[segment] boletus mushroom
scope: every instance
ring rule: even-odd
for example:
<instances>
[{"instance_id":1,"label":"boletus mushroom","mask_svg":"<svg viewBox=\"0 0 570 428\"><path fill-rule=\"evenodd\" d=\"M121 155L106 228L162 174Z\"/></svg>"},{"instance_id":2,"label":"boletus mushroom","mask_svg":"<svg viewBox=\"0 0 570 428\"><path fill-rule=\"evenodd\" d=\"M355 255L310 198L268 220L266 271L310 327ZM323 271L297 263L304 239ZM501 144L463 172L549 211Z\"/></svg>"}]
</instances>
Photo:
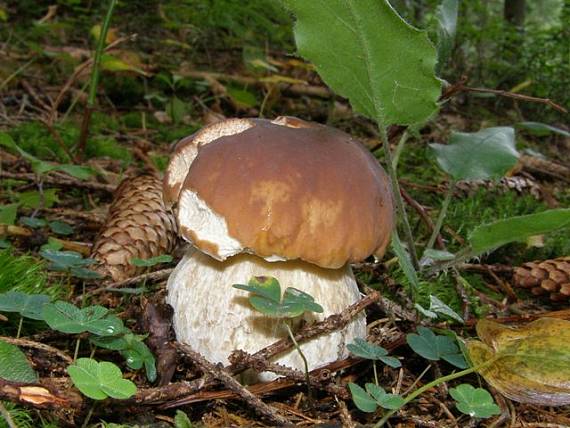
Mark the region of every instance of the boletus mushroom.
<instances>
[{"instance_id":1,"label":"boletus mushroom","mask_svg":"<svg viewBox=\"0 0 570 428\"><path fill-rule=\"evenodd\" d=\"M232 284L245 283L253 276L274 276L285 287L293 287L311 295L325 309L322 314L306 313L301 321L314 322L341 311L361 298L349 263L363 260L373 254L381 258L389 241L394 222L392 197L387 175L367 149L349 135L333 128L290 117L280 117L272 121L261 119L229 119L207 127L180 142L174 150L164 180L164 197L167 204L174 205L180 234L192 245L169 278L167 302L174 308L174 327L178 340L187 344L213 362L228 363L228 357L236 348L252 353L287 335L281 321L264 316L249 306L246 292L233 288ZM360 315L342 330L318 337L300 345L311 369L347 356L346 344L366 335L365 315ZM279 356L276 362L302 370L304 364L295 350Z\"/></svg>"}]
</instances>

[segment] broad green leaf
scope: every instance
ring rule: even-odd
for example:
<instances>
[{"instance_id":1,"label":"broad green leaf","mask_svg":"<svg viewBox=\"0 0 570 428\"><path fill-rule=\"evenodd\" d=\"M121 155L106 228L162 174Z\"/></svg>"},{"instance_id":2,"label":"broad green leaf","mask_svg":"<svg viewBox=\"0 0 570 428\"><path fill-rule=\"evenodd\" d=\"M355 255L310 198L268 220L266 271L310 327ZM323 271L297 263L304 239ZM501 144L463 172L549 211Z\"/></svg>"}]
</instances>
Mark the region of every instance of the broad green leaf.
<instances>
[{"instance_id":1,"label":"broad green leaf","mask_svg":"<svg viewBox=\"0 0 570 428\"><path fill-rule=\"evenodd\" d=\"M401 396L393 394L387 393L380 387L377 385L372 383L368 383L364 386L369 395L374 398L378 405L385 409L394 410L400 408L404 404L404 400Z\"/></svg>"},{"instance_id":2,"label":"broad green leaf","mask_svg":"<svg viewBox=\"0 0 570 428\"><path fill-rule=\"evenodd\" d=\"M0 205L0 224L6 224L13 225L16 221L16 216L18 213L18 204L10 204L6 205Z\"/></svg>"},{"instance_id":3,"label":"broad green leaf","mask_svg":"<svg viewBox=\"0 0 570 428\"><path fill-rule=\"evenodd\" d=\"M353 401L357 408L361 411L371 413L375 411L378 406L376 402L363 388L358 385L354 383L350 382L348 385L351 395Z\"/></svg>"},{"instance_id":4,"label":"broad green leaf","mask_svg":"<svg viewBox=\"0 0 570 428\"><path fill-rule=\"evenodd\" d=\"M540 136L551 135L549 134L555 133L566 137L570 137L570 132L563 129L552 126L547 124L536 122L521 122L516 124L516 126L524 129L531 132L532 134Z\"/></svg>"},{"instance_id":5,"label":"broad green leaf","mask_svg":"<svg viewBox=\"0 0 570 428\"><path fill-rule=\"evenodd\" d=\"M490 393L486 390L482 388L475 388L471 385L467 384L462 384L449 390L450 395L456 400L458 410L472 417L481 418L488 418L501 413L499 406L496 405Z\"/></svg>"},{"instance_id":6,"label":"broad green leaf","mask_svg":"<svg viewBox=\"0 0 570 428\"><path fill-rule=\"evenodd\" d=\"M450 337L442 335L436 335L431 329L424 327L418 327L417 334L412 333L407 335L406 339L408 344L412 350L427 360L436 361L442 359L459 368L466 368L467 364L454 339Z\"/></svg>"},{"instance_id":7,"label":"broad green leaf","mask_svg":"<svg viewBox=\"0 0 570 428\"><path fill-rule=\"evenodd\" d=\"M14 225L17 215L17 211L19 204L16 203L12 204L4 205L0 206L0 224Z\"/></svg>"},{"instance_id":8,"label":"broad green leaf","mask_svg":"<svg viewBox=\"0 0 570 428\"><path fill-rule=\"evenodd\" d=\"M244 89L229 86L226 88L228 94L237 105L241 107L250 108L254 107L258 105L258 101L254 93Z\"/></svg>"},{"instance_id":9,"label":"broad green leaf","mask_svg":"<svg viewBox=\"0 0 570 428\"><path fill-rule=\"evenodd\" d=\"M58 301L52 304L46 304L43 309L43 318L51 328L60 331L64 333L75 334L87 332L101 336L112 336L120 334L124 332L125 328L121 320L113 314L109 313L108 309L98 305L90 306L80 309L69 303L62 301Z\"/></svg>"},{"instance_id":10,"label":"broad green leaf","mask_svg":"<svg viewBox=\"0 0 570 428\"><path fill-rule=\"evenodd\" d=\"M265 298L275 303L279 304L281 300L281 286L277 279L269 276L257 276L251 278L246 285L238 284L234 284L233 287L239 289L251 292L255 295Z\"/></svg>"},{"instance_id":11,"label":"broad green leaf","mask_svg":"<svg viewBox=\"0 0 570 428\"><path fill-rule=\"evenodd\" d=\"M323 313L323 309L321 305L317 304L312 296L302 291L292 287L290 287L285 290L281 305L285 317L295 317L307 312Z\"/></svg>"},{"instance_id":12,"label":"broad green leaf","mask_svg":"<svg viewBox=\"0 0 570 428\"><path fill-rule=\"evenodd\" d=\"M91 168L78 165L66 164L60 164L56 166L56 169L65 173L75 178L82 180L86 180L90 178L94 175L94 171Z\"/></svg>"},{"instance_id":13,"label":"broad green leaf","mask_svg":"<svg viewBox=\"0 0 570 428\"><path fill-rule=\"evenodd\" d=\"M73 228L67 223L62 221L56 220L57 221L52 221L48 224L52 232L60 235L64 235L64 236L73 234Z\"/></svg>"},{"instance_id":14,"label":"broad green leaf","mask_svg":"<svg viewBox=\"0 0 570 428\"><path fill-rule=\"evenodd\" d=\"M401 366L400 361L396 358L387 356L388 352L382 347L368 342L361 338L355 338L354 342L347 345L348 350L355 356L372 360L380 360L390 367L397 368Z\"/></svg>"},{"instance_id":15,"label":"broad green leaf","mask_svg":"<svg viewBox=\"0 0 570 428\"><path fill-rule=\"evenodd\" d=\"M121 370L115 364L108 362L98 362L89 358L79 358L73 365L68 366L68 372L75 386L85 395L90 398L97 400L101 400L110 397L117 399L128 399L136 393L136 387L134 383L129 380L123 379Z\"/></svg>"},{"instance_id":16,"label":"broad green leaf","mask_svg":"<svg viewBox=\"0 0 570 428\"><path fill-rule=\"evenodd\" d=\"M477 334L482 341L468 341L467 348L469 356L475 366L488 362L494 358L499 358L489 366L482 368L479 372L487 382L511 400L543 406L561 406L570 404L570 321L552 318L541 318L517 329L508 327L489 320L480 320L477 325Z\"/></svg>"},{"instance_id":17,"label":"broad green leaf","mask_svg":"<svg viewBox=\"0 0 570 428\"><path fill-rule=\"evenodd\" d=\"M179 123L187 112L187 108L186 104L182 100L175 96L173 96L168 102L166 106L166 111L168 115L175 124Z\"/></svg>"},{"instance_id":18,"label":"broad green leaf","mask_svg":"<svg viewBox=\"0 0 570 428\"><path fill-rule=\"evenodd\" d=\"M41 228L47 225L47 221L43 219L39 218L23 216L19 218L19 222L24 225L34 229L39 228Z\"/></svg>"},{"instance_id":19,"label":"broad green leaf","mask_svg":"<svg viewBox=\"0 0 570 428\"><path fill-rule=\"evenodd\" d=\"M434 74L436 59L436 50L429 40L426 33L412 27L400 18L387 0L285 0L285 5L296 15L295 39L300 54L315 65L316 69L327 85L340 95L348 98L355 111L380 122L382 126L394 124L409 125L423 122L436 111L442 84Z\"/></svg>"},{"instance_id":20,"label":"broad green leaf","mask_svg":"<svg viewBox=\"0 0 570 428\"><path fill-rule=\"evenodd\" d=\"M50 299L49 296L42 294L30 294L14 291L10 291L6 293L0 294L0 311L5 312L15 312L24 317L36 320L43 320L43 306L48 303Z\"/></svg>"},{"instance_id":21,"label":"broad green leaf","mask_svg":"<svg viewBox=\"0 0 570 428\"><path fill-rule=\"evenodd\" d=\"M25 355L17 346L8 343L0 339L0 378L11 382L32 383L36 382L38 380L38 376L32 368Z\"/></svg>"},{"instance_id":22,"label":"broad green leaf","mask_svg":"<svg viewBox=\"0 0 570 428\"><path fill-rule=\"evenodd\" d=\"M177 410L174 419L174 424L175 428L193 428L193 426L190 420L187 415L183 411L179 410Z\"/></svg>"},{"instance_id":23,"label":"broad green leaf","mask_svg":"<svg viewBox=\"0 0 570 428\"><path fill-rule=\"evenodd\" d=\"M436 144L429 144L435 155L437 161L441 168L456 180L497 179L503 177L517 162L519 155L515 147L515 136L513 128L507 127L486 128L476 133L465 133L453 132L448 145Z\"/></svg>"},{"instance_id":24,"label":"broad green leaf","mask_svg":"<svg viewBox=\"0 0 570 428\"><path fill-rule=\"evenodd\" d=\"M146 259L134 258L130 260L130 264L139 267L151 267L163 263L168 263L173 260L172 256L168 255L162 255Z\"/></svg>"},{"instance_id":25,"label":"broad green leaf","mask_svg":"<svg viewBox=\"0 0 570 428\"><path fill-rule=\"evenodd\" d=\"M51 268L57 270L66 270L72 268L78 268L90 265L96 262L94 259L84 258L80 253L72 251L60 251L48 249L40 251L41 256L52 263Z\"/></svg>"},{"instance_id":26,"label":"broad green leaf","mask_svg":"<svg viewBox=\"0 0 570 428\"><path fill-rule=\"evenodd\" d=\"M45 189L41 194L37 191L31 191L18 193L16 196L19 204L23 205L23 206L35 209L41 206L45 208L51 208L56 202L60 202L57 194L58 190L53 188L51 189Z\"/></svg>"},{"instance_id":27,"label":"broad green leaf","mask_svg":"<svg viewBox=\"0 0 570 428\"><path fill-rule=\"evenodd\" d=\"M438 23L437 37L438 35L437 46L438 54L437 71L439 72L449 58L453 48L457 25L458 9L458 0L442 0L436 11L436 16Z\"/></svg>"},{"instance_id":28,"label":"broad green leaf","mask_svg":"<svg viewBox=\"0 0 570 428\"><path fill-rule=\"evenodd\" d=\"M503 245L513 242L524 242L531 236L547 233L562 228L570 226L570 209L553 209L534 214L512 217L477 227L470 234L468 238L472 249L475 254L491 251Z\"/></svg>"}]
</instances>

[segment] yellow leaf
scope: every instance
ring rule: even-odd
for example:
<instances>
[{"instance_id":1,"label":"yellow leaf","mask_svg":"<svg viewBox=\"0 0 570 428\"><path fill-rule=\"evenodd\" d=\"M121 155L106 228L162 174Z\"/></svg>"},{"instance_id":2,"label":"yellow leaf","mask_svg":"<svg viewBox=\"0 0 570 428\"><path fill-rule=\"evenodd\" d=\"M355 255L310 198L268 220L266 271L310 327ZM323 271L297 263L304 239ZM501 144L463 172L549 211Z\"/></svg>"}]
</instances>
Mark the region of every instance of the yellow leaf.
<instances>
[{"instance_id":1,"label":"yellow leaf","mask_svg":"<svg viewBox=\"0 0 570 428\"><path fill-rule=\"evenodd\" d=\"M489 320L481 320L477 325L477 332L481 341L471 341L467 343L469 357L476 367L494 358L498 358L495 362L479 371L486 381L507 397L518 402L549 406L560 406L570 404L570 321L552 318L542 318L517 329L508 327Z\"/></svg>"},{"instance_id":2,"label":"yellow leaf","mask_svg":"<svg viewBox=\"0 0 570 428\"><path fill-rule=\"evenodd\" d=\"M8 15L6 11L2 8L0 8L0 21L6 22L8 19Z\"/></svg>"}]
</instances>

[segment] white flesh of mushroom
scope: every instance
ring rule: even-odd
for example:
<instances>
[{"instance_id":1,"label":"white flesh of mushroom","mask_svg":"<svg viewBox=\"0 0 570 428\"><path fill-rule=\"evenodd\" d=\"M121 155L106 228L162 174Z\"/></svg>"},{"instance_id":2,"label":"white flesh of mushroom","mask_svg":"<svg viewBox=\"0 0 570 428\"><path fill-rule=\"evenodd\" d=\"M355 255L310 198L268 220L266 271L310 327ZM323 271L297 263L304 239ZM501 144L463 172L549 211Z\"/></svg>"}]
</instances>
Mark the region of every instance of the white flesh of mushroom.
<instances>
[{"instance_id":1,"label":"white flesh of mushroom","mask_svg":"<svg viewBox=\"0 0 570 428\"><path fill-rule=\"evenodd\" d=\"M348 306L359 300L360 296L355 279L349 266L339 269L325 269L302 261L270 262L252 255L243 254L232 257L222 263L199 251L190 249L168 279L168 294L167 301L174 309L174 327L178 341L188 344L212 362L228 364L228 357L233 350L239 349L253 353L286 336L287 332L281 320L264 316L250 306L247 298L249 293L233 288L232 284L244 284L253 276L273 276L280 281L282 289L293 287L310 294L324 309L323 314L307 313L301 317L308 322L320 321L330 315L339 313ZM346 328L315 338L300 345L308 361L310 370L347 356L346 344L353 342L355 338L366 338L366 326L364 314L360 314ZM297 351L293 349L281 355L274 361L300 370L304 369L303 362ZM272 376L263 374L261 380L271 380Z\"/></svg>"}]
</instances>

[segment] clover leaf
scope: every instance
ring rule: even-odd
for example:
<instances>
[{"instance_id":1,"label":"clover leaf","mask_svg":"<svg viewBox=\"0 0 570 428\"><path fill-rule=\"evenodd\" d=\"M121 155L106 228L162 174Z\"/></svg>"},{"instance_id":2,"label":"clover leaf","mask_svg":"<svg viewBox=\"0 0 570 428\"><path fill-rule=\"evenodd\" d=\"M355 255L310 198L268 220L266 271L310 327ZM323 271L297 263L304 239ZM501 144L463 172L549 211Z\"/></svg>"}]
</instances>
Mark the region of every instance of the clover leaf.
<instances>
[{"instance_id":1,"label":"clover leaf","mask_svg":"<svg viewBox=\"0 0 570 428\"><path fill-rule=\"evenodd\" d=\"M257 276L250 279L247 285L241 284L234 284L232 287L243 290L248 291L252 294L249 298L249 302L255 309L264 314L269 316L283 318L291 318L299 316L306 312L313 312L322 313L324 308L315 302L313 297L303 291L290 287L286 289L281 299L281 288L280 284L276 278L265 276Z\"/></svg>"},{"instance_id":2,"label":"clover leaf","mask_svg":"<svg viewBox=\"0 0 570 428\"><path fill-rule=\"evenodd\" d=\"M412 333L407 335L406 341L412 350L424 358L429 360L436 361L442 359L459 368L467 368L468 365L454 339L443 335L436 335L431 329L424 327L418 327L417 334Z\"/></svg>"},{"instance_id":3,"label":"clover leaf","mask_svg":"<svg viewBox=\"0 0 570 428\"><path fill-rule=\"evenodd\" d=\"M4 341L0 340L0 378L3 379L14 382L33 383L37 381L38 377L36 373L32 368L25 355L17 346L8 343Z\"/></svg>"},{"instance_id":4,"label":"clover leaf","mask_svg":"<svg viewBox=\"0 0 570 428\"><path fill-rule=\"evenodd\" d=\"M67 370L75 386L87 397L97 400L101 400L110 397L117 399L128 399L136 393L136 385L129 380L123 379L121 369L114 364L109 362L98 362L89 358L79 358L74 364L69 366Z\"/></svg>"},{"instance_id":5,"label":"clover leaf","mask_svg":"<svg viewBox=\"0 0 570 428\"><path fill-rule=\"evenodd\" d=\"M98 305L88 307L80 309L69 303L61 301L44 305L42 316L51 328L65 333L76 334L87 332L102 336L110 336L117 335L124 331L125 327L120 319L114 315L109 313L108 309Z\"/></svg>"},{"instance_id":6,"label":"clover leaf","mask_svg":"<svg viewBox=\"0 0 570 428\"><path fill-rule=\"evenodd\" d=\"M43 316L42 313L44 305L48 303L50 299L49 296L42 294L27 294L22 292L10 291L6 293L0 294L0 311L5 312L15 312L24 317L36 320L43 320Z\"/></svg>"},{"instance_id":7,"label":"clover leaf","mask_svg":"<svg viewBox=\"0 0 570 428\"><path fill-rule=\"evenodd\" d=\"M495 404L491 395L488 391L482 388L475 388L471 385L467 384L462 384L449 390L450 395L455 399L458 410L472 417L481 418L488 418L495 415L500 414L500 408Z\"/></svg>"},{"instance_id":8,"label":"clover leaf","mask_svg":"<svg viewBox=\"0 0 570 428\"><path fill-rule=\"evenodd\" d=\"M373 413L379 406L386 409L392 410L400 408L404 403L404 399L398 395L387 393L380 387L378 385L371 383L367 383L365 386L366 390L354 383L349 383L348 385L353 401L358 409L364 412Z\"/></svg>"},{"instance_id":9,"label":"clover leaf","mask_svg":"<svg viewBox=\"0 0 570 428\"><path fill-rule=\"evenodd\" d=\"M379 360L391 367L396 368L400 367L401 365L400 361L396 358L387 356L388 351L382 347L368 342L361 338L356 338L353 343L347 345L348 350L354 355L363 358L371 360Z\"/></svg>"}]
</instances>

